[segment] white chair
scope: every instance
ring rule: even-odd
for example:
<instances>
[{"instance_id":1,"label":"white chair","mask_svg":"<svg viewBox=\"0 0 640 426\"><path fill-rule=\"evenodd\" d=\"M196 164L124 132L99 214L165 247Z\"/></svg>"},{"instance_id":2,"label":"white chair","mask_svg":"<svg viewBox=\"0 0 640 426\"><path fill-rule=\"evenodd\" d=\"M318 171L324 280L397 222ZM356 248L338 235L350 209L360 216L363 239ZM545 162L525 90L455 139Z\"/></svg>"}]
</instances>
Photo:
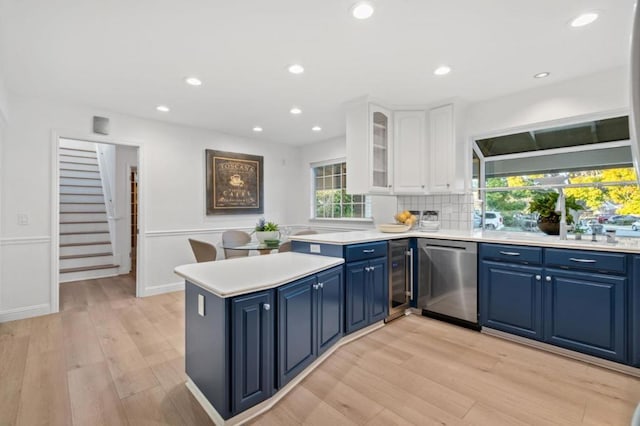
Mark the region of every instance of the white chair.
<instances>
[{"instance_id":1,"label":"white chair","mask_svg":"<svg viewBox=\"0 0 640 426\"><path fill-rule=\"evenodd\" d=\"M243 231L231 230L223 232L222 237L223 247L232 246L237 246L249 243L251 240L251 236L247 233ZM232 249L224 248L225 259L229 259L239 257L245 257L249 255L249 250L236 250Z\"/></svg>"}]
</instances>

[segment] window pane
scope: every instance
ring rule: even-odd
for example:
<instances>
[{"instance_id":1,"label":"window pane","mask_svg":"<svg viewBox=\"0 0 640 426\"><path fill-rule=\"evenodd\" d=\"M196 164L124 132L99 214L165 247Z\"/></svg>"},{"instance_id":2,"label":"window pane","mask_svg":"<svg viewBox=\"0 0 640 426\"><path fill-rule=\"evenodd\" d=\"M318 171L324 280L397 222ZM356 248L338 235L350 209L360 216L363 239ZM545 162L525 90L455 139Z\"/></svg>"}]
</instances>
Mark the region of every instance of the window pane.
<instances>
[{"instance_id":1,"label":"window pane","mask_svg":"<svg viewBox=\"0 0 640 426\"><path fill-rule=\"evenodd\" d=\"M476 142L482 153L486 157L508 154L529 152L569 147L581 146L616 141L630 140L628 116L613 118L557 127L478 140Z\"/></svg>"},{"instance_id":2,"label":"window pane","mask_svg":"<svg viewBox=\"0 0 640 426\"><path fill-rule=\"evenodd\" d=\"M315 218L352 218L350 217L363 218L370 217L370 202L368 196L357 194L346 194L346 163L338 163L329 165L319 166L313 169L314 175L315 192L314 212Z\"/></svg>"}]
</instances>

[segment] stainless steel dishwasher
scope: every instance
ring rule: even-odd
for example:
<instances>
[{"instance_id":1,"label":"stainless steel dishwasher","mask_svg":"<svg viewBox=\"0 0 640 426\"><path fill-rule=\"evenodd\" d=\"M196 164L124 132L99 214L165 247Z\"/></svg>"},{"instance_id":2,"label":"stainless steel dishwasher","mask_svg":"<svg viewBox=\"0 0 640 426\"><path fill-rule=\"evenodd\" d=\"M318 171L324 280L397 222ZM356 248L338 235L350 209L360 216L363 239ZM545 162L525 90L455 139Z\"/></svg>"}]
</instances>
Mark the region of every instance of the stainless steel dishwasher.
<instances>
[{"instance_id":1,"label":"stainless steel dishwasher","mask_svg":"<svg viewBox=\"0 0 640 426\"><path fill-rule=\"evenodd\" d=\"M418 239L419 274L417 307L423 310L423 315L430 316L477 328L478 324L477 259L477 243L471 242L431 239Z\"/></svg>"}]
</instances>

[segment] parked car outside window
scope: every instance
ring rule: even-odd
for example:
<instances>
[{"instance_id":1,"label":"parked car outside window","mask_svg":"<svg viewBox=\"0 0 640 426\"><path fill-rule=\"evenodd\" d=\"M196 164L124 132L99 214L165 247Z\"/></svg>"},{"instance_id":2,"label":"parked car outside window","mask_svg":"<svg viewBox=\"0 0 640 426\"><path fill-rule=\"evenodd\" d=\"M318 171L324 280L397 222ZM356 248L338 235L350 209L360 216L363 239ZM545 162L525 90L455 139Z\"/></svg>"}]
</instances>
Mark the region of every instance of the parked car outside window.
<instances>
[{"instance_id":1,"label":"parked car outside window","mask_svg":"<svg viewBox=\"0 0 640 426\"><path fill-rule=\"evenodd\" d=\"M504 227L502 214L498 212L489 211L485 213L485 218L484 223L485 229L490 230L498 230Z\"/></svg>"}]
</instances>

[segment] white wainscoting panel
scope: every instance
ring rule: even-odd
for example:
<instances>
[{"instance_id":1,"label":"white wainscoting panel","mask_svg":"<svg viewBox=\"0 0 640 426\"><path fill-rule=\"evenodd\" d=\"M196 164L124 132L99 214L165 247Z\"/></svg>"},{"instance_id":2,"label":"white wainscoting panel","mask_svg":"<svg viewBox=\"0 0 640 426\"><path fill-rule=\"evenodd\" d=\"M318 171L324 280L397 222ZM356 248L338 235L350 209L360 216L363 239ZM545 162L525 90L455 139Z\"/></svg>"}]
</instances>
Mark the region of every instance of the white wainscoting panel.
<instances>
[{"instance_id":1,"label":"white wainscoting panel","mask_svg":"<svg viewBox=\"0 0 640 426\"><path fill-rule=\"evenodd\" d=\"M50 247L51 240L49 236L36 236L34 237L7 237L0 239L0 245L2 264L0 279L0 322L46 314L50 312L51 262ZM11 285L15 283L20 283L20 285Z\"/></svg>"}]
</instances>

